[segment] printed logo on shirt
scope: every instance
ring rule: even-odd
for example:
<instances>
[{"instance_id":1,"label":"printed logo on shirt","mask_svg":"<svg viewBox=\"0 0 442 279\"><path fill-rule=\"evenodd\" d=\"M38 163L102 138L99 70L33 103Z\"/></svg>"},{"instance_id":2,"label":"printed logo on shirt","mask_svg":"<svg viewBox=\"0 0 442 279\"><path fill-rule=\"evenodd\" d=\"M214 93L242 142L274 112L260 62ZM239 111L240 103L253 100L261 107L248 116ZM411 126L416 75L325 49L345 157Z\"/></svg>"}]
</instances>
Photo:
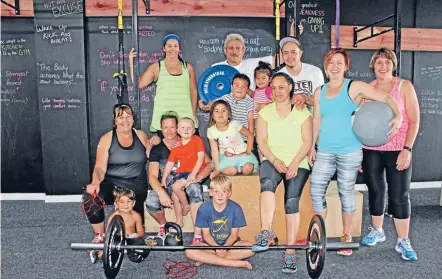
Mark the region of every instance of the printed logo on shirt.
<instances>
[{"instance_id":1,"label":"printed logo on shirt","mask_svg":"<svg viewBox=\"0 0 442 279\"><path fill-rule=\"evenodd\" d=\"M295 81L294 86L294 93L297 94L305 94L309 96L312 96L313 94L313 86L311 81L307 80L304 80L300 81Z\"/></svg>"},{"instance_id":2,"label":"printed logo on shirt","mask_svg":"<svg viewBox=\"0 0 442 279\"><path fill-rule=\"evenodd\" d=\"M228 238L229 234L227 227L228 218L226 217L222 217L224 218L218 219L212 222L213 227L212 234L213 237L219 239L224 239Z\"/></svg>"}]
</instances>

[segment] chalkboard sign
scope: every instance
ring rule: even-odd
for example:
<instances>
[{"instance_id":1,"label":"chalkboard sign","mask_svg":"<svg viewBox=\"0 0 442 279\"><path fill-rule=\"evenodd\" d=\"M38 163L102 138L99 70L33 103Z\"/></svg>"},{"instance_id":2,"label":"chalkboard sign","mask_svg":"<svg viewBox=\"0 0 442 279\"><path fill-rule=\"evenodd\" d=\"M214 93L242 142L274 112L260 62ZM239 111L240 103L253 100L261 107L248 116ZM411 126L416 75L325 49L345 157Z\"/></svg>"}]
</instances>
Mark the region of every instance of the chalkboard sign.
<instances>
[{"instance_id":1,"label":"chalkboard sign","mask_svg":"<svg viewBox=\"0 0 442 279\"><path fill-rule=\"evenodd\" d=\"M442 52L415 52L414 57L414 83L417 93L421 111L421 118L419 134L413 152L413 179L417 181L438 181L442 180L442 166L441 162L442 154ZM416 26L420 28L442 28L442 23L439 19L442 8L442 1L419 0L417 4L416 17Z\"/></svg>"},{"instance_id":2,"label":"chalkboard sign","mask_svg":"<svg viewBox=\"0 0 442 279\"><path fill-rule=\"evenodd\" d=\"M441 164L442 152L442 53L415 53L415 85L420 104L421 114L421 121L419 135L413 153L413 157L414 161L413 166L413 178L418 181L428 180L437 181L442 179L442 168Z\"/></svg>"},{"instance_id":3,"label":"chalkboard sign","mask_svg":"<svg viewBox=\"0 0 442 279\"><path fill-rule=\"evenodd\" d=\"M214 63L225 60L223 46L226 35L230 33L240 33L245 37L247 50L245 57L260 57L274 54L275 50L274 25L274 19L250 18L230 18L226 22L225 18L199 17L190 18L184 17L163 18L159 17L141 17L139 21L139 52L140 74L145 71L150 64L158 62L162 58L162 38L169 33L176 33L182 38L181 49L183 59L194 66L197 78ZM112 76L118 69L118 43L117 22L116 18L100 18L87 18L88 50L89 86L89 101L91 105L90 117L91 129L91 148L94 154L101 135L112 128L112 106L117 103L116 94L118 89L117 82ZM141 126L144 131L149 132L155 94L155 87L151 86L140 91L140 98ZM131 38L132 34L130 18L124 18L124 26L125 34L124 38L125 52L124 56L127 72L128 66L127 56L131 48ZM200 134L205 137L208 119L208 114L199 112ZM128 87L130 103L136 108L138 103L131 81Z\"/></svg>"},{"instance_id":4,"label":"chalkboard sign","mask_svg":"<svg viewBox=\"0 0 442 279\"><path fill-rule=\"evenodd\" d=\"M83 6L82 1L66 0L57 1L35 0L34 4L35 16L34 20L35 26L35 34L38 96L40 100L40 109L41 131L46 194L51 194L55 193L60 194L77 193L89 180L89 161L86 104L86 95L84 41Z\"/></svg>"},{"instance_id":5,"label":"chalkboard sign","mask_svg":"<svg viewBox=\"0 0 442 279\"><path fill-rule=\"evenodd\" d=\"M7 18L1 17L1 125L1 151L2 161L1 174L2 192L44 192L43 166L41 146L40 127L38 108L39 103L37 93L35 53L34 32L33 18Z\"/></svg>"}]
</instances>

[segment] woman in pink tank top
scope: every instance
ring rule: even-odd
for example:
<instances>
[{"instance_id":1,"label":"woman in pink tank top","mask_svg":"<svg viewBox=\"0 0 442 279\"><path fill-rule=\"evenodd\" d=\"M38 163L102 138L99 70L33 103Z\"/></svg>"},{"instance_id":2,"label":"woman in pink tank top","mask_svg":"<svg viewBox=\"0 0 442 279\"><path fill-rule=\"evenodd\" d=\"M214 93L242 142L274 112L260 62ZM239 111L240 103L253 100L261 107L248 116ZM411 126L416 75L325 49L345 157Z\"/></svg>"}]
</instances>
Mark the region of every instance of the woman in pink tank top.
<instances>
[{"instance_id":1,"label":"woman in pink tank top","mask_svg":"<svg viewBox=\"0 0 442 279\"><path fill-rule=\"evenodd\" d=\"M384 171L388 185L388 213L393 216L398 238L395 250L402 255L403 260L417 260L417 255L410 244L409 235L410 214L411 208L409 194L411 178L411 168L412 148L418 132L420 119L419 105L414 87L410 81L392 76L397 66L397 59L394 52L384 47L375 52L370 61L369 67L374 71L376 78L370 85L394 98L399 105L403 120L398 133L391 138L385 145L374 147L363 146L363 160L362 164L364 179L369 191L369 207L372 220L372 224L369 228L369 233L362 240L363 245L374 246L378 242L383 242L386 238L383 230L386 184L384 177Z\"/></svg>"}]
</instances>

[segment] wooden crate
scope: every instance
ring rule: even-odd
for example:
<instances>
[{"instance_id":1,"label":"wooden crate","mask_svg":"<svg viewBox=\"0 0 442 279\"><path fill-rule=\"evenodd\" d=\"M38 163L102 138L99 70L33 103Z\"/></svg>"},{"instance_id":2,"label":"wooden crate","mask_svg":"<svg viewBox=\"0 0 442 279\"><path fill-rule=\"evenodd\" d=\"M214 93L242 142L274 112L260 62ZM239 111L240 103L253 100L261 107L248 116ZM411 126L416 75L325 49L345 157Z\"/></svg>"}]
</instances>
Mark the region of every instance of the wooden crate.
<instances>
[{"instance_id":1,"label":"wooden crate","mask_svg":"<svg viewBox=\"0 0 442 279\"><path fill-rule=\"evenodd\" d=\"M232 194L231 199L239 204L243 208L247 223L247 227L240 229L240 237L245 240L252 242L257 233L261 230L260 213L260 185L258 174L250 176L234 176L230 177L232 184ZM342 235L342 227L341 206L336 181L332 181L329 186L326 197L328 208L328 214L326 220L327 237L338 237ZM300 226L297 240L306 240L308 227L311 219L314 214L310 192L310 180L308 180L305 186L300 200L299 209L301 216ZM281 183L276 192L276 207L274 219L273 228L279 239L280 243L286 243L286 224L284 206L284 187ZM357 210L353 222L353 226L351 232L352 236L357 237L361 236L362 217L363 195L359 192L355 191L356 204ZM155 233L159 231L159 226L155 220L145 211L146 228L146 232L151 233ZM182 232L193 232L193 225L190 213L184 218L185 224ZM166 219L173 222L175 218L173 211L170 209L166 209Z\"/></svg>"},{"instance_id":2,"label":"wooden crate","mask_svg":"<svg viewBox=\"0 0 442 279\"><path fill-rule=\"evenodd\" d=\"M240 230L240 237L245 240L252 242L257 233L261 230L260 213L260 184L258 175L254 175L250 176L239 176L229 177L232 181L232 195L231 199L240 204L245 214L248 226ZM276 196L276 207L273 225L274 230L279 239L280 243L286 243L286 224L284 206L284 189L283 184L279 185L275 194ZM300 205L301 221L298 239L305 239L307 235L308 226L313 213L310 195L310 182L308 181L305 186L303 194L300 201Z\"/></svg>"},{"instance_id":3,"label":"wooden crate","mask_svg":"<svg viewBox=\"0 0 442 279\"><path fill-rule=\"evenodd\" d=\"M146 210L145 212L145 232L150 233L158 233L159 231L159 225L150 215ZM184 217L184 226L182 229L183 232L193 232L193 224L190 211L188 215ZM171 209L166 208L165 211L166 216L166 220L170 222L175 222L175 218L174 211Z\"/></svg>"}]
</instances>

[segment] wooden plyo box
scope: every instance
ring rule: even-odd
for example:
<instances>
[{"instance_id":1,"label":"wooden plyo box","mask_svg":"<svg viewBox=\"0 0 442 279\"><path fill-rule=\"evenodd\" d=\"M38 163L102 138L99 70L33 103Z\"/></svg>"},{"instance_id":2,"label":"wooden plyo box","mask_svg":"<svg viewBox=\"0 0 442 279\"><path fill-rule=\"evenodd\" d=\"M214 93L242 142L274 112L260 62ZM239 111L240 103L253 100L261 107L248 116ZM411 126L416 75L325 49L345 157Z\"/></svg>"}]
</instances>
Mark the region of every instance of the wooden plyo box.
<instances>
[{"instance_id":1,"label":"wooden plyo box","mask_svg":"<svg viewBox=\"0 0 442 279\"><path fill-rule=\"evenodd\" d=\"M159 225L150 215L146 210L145 213L145 232L150 233L155 233L155 234L159 232ZM183 232L193 232L193 224L190 211L188 215L184 217L184 226L182 229ZM166 220L169 222L175 222L175 217L174 212L172 209L166 208L165 211L166 216Z\"/></svg>"},{"instance_id":2,"label":"wooden plyo box","mask_svg":"<svg viewBox=\"0 0 442 279\"><path fill-rule=\"evenodd\" d=\"M253 242L254 238L261 229L260 214L260 183L258 175L254 175L250 176L238 176L230 177L233 185L231 199L241 205L245 215L247 223L247 227L240 229L240 238L252 242ZM286 243L286 225L284 205L284 186L280 183L275 194L276 206L273 225L273 229L278 237L280 243ZM299 208L301 216L301 220L298 239L306 239L308 227L313 213L310 195L310 183L309 179L304 188L304 191L300 201Z\"/></svg>"},{"instance_id":3,"label":"wooden plyo box","mask_svg":"<svg viewBox=\"0 0 442 279\"><path fill-rule=\"evenodd\" d=\"M231 199L240 204L245 214L248 226L240 230L240 237L245 240L253 242L255 236L261 230L260 213L260 184L258 174L251 176L239 176L229 177L232 181L233 186ZM328 211L326 222L326 227L327 237L340 237L342 234L342 227L341 206L336 181L332 181L328 188L326 196ZM310 192L310 180L308 180L305 186L300 200L299 209L301 219L298 236L298 240L306 239L309 223L314 214ZM286 224L284 206L284 186L280 184L275 194L276 200L276 207L273 225L274 230L279 239L279 243L286 243ZM353 220L353 224L351 232L352 236L357 237L361 235L363 196L360 192L355 191L356 205L357 209Z\"/></svg>"},{"instance_id":4,"label":"wooden plyo box","mask_svg":"<svg viewBox=\"0 0 442 279\"><path fill-rule=\"evenodd\" d=\"M253 242L255 236L261 230L260 213L260 183L258 174L250 176L235 176L229 177L232 182L232 194L231 199L239 204L243 208L247 223L247 227L241 228L240 233L241 239ZM326 220L326 227L327 237L340 237L342 234L342 227L341 206L336 181L332 181L328 188L326 196L328 210L328 214ZM310 178L304 188L300 201L299 208L301 219L298 236L298 240L302 240L307 238L308 227L311 219L314 214L312 206L310 191ZM281 243L286 243L286 224L284 206L284 187L281 182L275 194L276 202L276 208L274 217L273 228ZM357 207L353 222L351 234L355 237L361 236L362 217L363 195L359 192L355 191L356 207ZM157 233L159 230L159 224L145 211L145 216L146 232L151 233ZM193 232L193 222L189 213L184 219L185 225L182 232ZM175 218L173 210L165 209L166 220L174 222Z\"/></svg>"}]
</instances>

